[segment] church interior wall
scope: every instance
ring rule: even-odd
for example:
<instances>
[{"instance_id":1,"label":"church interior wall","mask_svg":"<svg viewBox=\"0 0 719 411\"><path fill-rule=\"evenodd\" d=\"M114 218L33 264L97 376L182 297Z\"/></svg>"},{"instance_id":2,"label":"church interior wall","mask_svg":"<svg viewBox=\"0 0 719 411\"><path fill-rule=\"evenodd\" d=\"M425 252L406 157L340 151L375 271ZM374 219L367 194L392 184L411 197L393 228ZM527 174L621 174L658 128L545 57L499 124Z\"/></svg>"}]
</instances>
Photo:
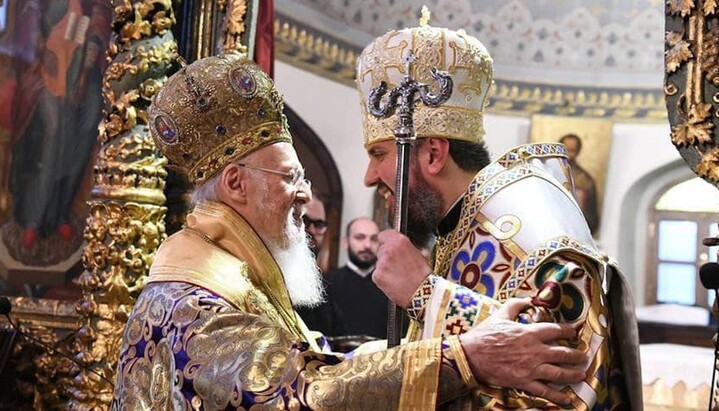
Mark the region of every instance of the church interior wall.
<instances>
[{"instance_id":1,"label":"church interior wall","mask_svg":"<svg viewBox=\"0 0 719 411\"><path fill-rule=\"evenodd\" d=\"M650 179L644 186L635 184L645 176L652 174L669 164L681 160L680 155L671 143L669 136L670 131L668 123L616 123L613 129L613 138L606 184L606 196L603 206L603 220L600 237L601 246L610 255L617 259L635 289L635 294L643 295L644 264L640 267L633 265L631 259L623 258L627 250L622 248L627 245L625 237L639 235L646 236L647 216L649 200L634 210L635 222L644 221L644 227L622 225L621 216L622 207L635 191L644 189L657 183L660 187L667 184L669 175L660 173L665 179ZM634 261L644 262L646 247L637 243L633 253ZM659 186L651 193L655 194ZM640 242L646 246L646 241ZM637 299L641 303L643 299Z\"/></svg>"}]
</instances>

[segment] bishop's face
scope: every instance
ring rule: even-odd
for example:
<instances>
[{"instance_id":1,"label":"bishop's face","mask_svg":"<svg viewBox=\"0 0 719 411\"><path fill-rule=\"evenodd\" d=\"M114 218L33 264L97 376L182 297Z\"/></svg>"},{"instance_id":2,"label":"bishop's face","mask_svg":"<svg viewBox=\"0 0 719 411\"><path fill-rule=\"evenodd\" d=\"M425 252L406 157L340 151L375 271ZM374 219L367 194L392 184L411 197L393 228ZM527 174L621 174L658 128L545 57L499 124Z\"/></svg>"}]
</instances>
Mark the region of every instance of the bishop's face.
<instances>
[{"instance_id":1,"label":"bishop's face","mask_svg":"<svg viewBox=\"0 0 719 411\"><path fill-rule=\"evenodd\" d=\"M312 199L309 184L304 178L304 171L293 147L288 143L276 143L258 150L254 155L248 157L247 166L258 167L279 172L275 173L249 168L253 177L249 181L252 192L248 200L254 205L246 218L264 241L274 243L281 248L287 247L288 233L301 232L304 236L304 229L301 217L305 206Z\"/></svg>"},{"instance_id":2,"label":"bishop's face","mask_svg":"<svg viewBox=\"0 0 719 411\"><path fill-rule=\"evenodd\" d=\"M287 143L276 143L261 149L246 157L243 163L249 177L243 180L247 191L247 202L242 214L264 242L282 272L289 297L295 306L314 306L323 300L323 289L321 273L316 265L314 256L309 249L302 216L311 198L309 182L304 179L304 171L291 144Z\"/></svg>"},{"instance_id":3,"label":"bishop's face","mask_svg":"<svg viewBox=\"0 0 719 411\"><path fill-rule=\"evenodd\" d=\"M423 146L421 142L413 147L411 159L408 186L409 202L408 206L407 235L417 247L425 246L442 217L441 198L437 190L430 186L422 174L422 165L418 159L417 153ZM367 151L370 159L365 175L364 184L368 187L376 186L379 193L385 200L385 208L388 212L389 217L393 222L395 210L395 181L397 158L397 150L395 141L390 140L375 143L368 147Z\"/></svg>"}]
</instances>

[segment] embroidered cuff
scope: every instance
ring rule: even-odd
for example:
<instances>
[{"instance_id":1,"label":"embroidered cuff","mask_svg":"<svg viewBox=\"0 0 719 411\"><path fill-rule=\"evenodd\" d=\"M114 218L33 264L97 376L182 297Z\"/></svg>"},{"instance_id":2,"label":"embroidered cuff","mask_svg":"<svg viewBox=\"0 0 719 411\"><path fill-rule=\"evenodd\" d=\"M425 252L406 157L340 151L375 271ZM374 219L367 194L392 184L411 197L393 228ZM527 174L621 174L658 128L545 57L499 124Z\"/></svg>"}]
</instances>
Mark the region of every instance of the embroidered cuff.
<instances>
[{"instance_id":1,"label":"embroidered cuff","mask_svg":"<svg viewBox=\"0 0 719 411\"><path fill-rule=\"evenodd\" d=\"M439 277L431 273L420 285L414 294L406 311L410 319L414 320L420 323L423 323L425 308L435 288L435 285L439 278Z\"/></svg>"},{"instance_id":2,"label":"embroidered cuff","mask_svg":"<svg viewBox=\"0 0 719 411\"><path fill-rule=\"evenodd\" d=\"M449 345L449 358L448 359L456 369L461 376L466 386L470 388L474 388L478 386L478 384L471 371L471 369L459 340L459 336L451 336L444 339Z\"/></svg>"}]
</instances>

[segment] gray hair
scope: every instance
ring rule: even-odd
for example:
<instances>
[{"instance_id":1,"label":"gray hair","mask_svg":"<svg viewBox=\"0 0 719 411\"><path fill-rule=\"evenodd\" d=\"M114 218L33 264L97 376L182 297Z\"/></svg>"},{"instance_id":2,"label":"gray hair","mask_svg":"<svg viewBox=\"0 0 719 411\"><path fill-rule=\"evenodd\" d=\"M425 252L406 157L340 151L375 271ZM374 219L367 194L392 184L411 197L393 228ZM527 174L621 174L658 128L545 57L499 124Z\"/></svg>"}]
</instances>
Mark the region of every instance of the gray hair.
<instances>
[{"instance_id":1,"label":"gray hair","mask_svg":"<svg viewBox=\"0 0 719 411\"><path fill-rule=\"evenodd\" d=\"M191 195L190 200L191 204L194 206L203 201L219 201L219 187L221 174L224 170L224 168L211 178L195 188ZM252 178L262 177L261 171L245 168L245 172ZM249 158L253 153L246 157Z\"/></svg>"},{"instance_id":2,"label":"gray hair","mask_svg":"<svg viewBox=\"0 0 719 411\"><path fill-rule=\"evenodd\" d=\"M191 195L190 201L193 206L203 201L218 201L218 187L222 171L221 171L211 178L195 188Z\"/></svg>"}]
</instances>

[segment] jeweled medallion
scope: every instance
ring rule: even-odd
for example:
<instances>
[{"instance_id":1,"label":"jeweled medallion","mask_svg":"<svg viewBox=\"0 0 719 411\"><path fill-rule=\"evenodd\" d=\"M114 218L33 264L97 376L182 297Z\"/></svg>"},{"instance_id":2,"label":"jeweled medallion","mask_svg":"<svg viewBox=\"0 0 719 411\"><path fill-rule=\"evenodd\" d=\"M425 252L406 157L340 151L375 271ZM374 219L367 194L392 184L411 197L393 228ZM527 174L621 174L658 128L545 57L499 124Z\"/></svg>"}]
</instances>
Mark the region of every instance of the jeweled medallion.
<instances>
[{"instance_id":1,"label":"jeweled medallion","mask_svg":"<svg viewBox=\"0 0 719 411\"><path fill-rule=\"evenodd\" d=\"M238 94L245 98L250 98L254 96L257 90L257 83L251 72L249 72L245 67L238 67L230 71L230 81L233 88Z\"/></svg>"},{"instance_id":2,"label":"jeweled medallion","mask_svg":"<svg viewBox=\"0 0 719 411\"><path fill-rule=\"evenodd\" d=\"M165 143L171 144L176 142L178 137L177 127L172 119L168 116L164 114L158 114L154 119L152 123L156 133Z\"/></svg>"}]
</instances>

